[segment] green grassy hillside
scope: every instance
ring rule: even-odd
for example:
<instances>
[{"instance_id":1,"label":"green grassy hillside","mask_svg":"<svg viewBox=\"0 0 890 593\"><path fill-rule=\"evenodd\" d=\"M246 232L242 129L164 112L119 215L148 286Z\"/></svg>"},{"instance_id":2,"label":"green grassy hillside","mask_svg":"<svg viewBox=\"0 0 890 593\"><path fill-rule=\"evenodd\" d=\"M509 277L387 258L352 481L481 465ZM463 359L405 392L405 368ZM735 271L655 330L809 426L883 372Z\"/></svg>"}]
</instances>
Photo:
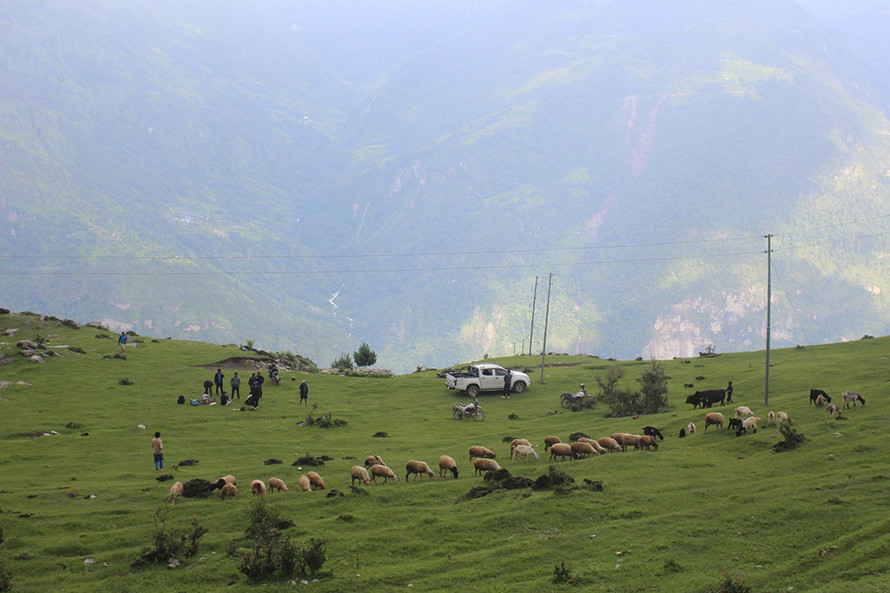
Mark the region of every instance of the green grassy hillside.
<instances>
[{"instance_id":1,"label":"green grassy hillside","mask_svg":"<svg viewBox=\"0 0 890 593\"><path fill-rule=\"evenodd\" d=\"M0 315L0 348L15 361L0 368L0 527L3 531L0 559L12 572L14 591L254 591L226 550L249 547L244 533L253 501L247 489L251 479L284 478L292 491L267 495L267 506L295 524L285 531L300 545L323 538L328 560L310 587L313 591L556 591L560 590L653 591L705 591L721 582L721 570L757 592L890 590L887 517L890 441L886 400L890 338L773 351L769 410L786 410L807 441L793 451L773 453L781 434L772 426L738 438L729 430L704 429L704 413L683 403L690 383L701 389L735 385L734 401L754 409L765 423L768 409L763 406L763 352L728 354L706 359L677 359L664 362L669 379L669 412L637 419L605 419L603 408L574 413L558 408L559 394L584 381L590 388L611 364L626 367L622 386L632 389L646 364L566 355L549 356L541 385L540 359L517 357L495 360L532 375L531 389L508 400L484 395L485 422L453 421L450 407L465 398L447 390L432 370L384 379L286 372L280 387L267 383L260 409L243 411L237 407L176 405L176 397L197 398L220 361L257 354L210 344L139 337L125 360L118 358L114 335L92 327L78 329L30 314ZM639 432L646 423L660 428L666 437L657 451L621 453L555 464L575 479L574 488L498 490L482 498L458 502L459 497L484 483L466 459L470 445L487 445L512 474L535 479L549 471L545 454L539 461L510 463L507 436L527 438L543 449L543 437L553 434L565 441L577 430L598 438L616 431ZM168 508L167 528L185 534L194 518L208 529L198 554L172 570L163 565L135 569L130 564L151 545L158 508ZM235 500L184 498L171 507L166 501L171 481L158 482L149 444L155 430L163 434L168 472L180 481L236 474L240 491ZM399 474L399 483L350 489L349 469L371 453L379 455ZM828 420L824 410L808 406L808 389L824 388L839 399L843 390L859 390L868 405L844 411L844 420ZM425 459L433 468L442 453L457 459L460 478L404 480L404 462ZM328 491L299 492L295 460L307 454L333 458L317 470L327 482ZM348 422L341 428L298 427L309 411L298 406L297 384L306 378L315 412ZM52 355L42 363L28 362L14 345L21 339L40 340ZM554 584L554 566L565 562L573 584ZM244 361L226 365L226 382L236 368L248 377L253 368ZM677 432L691 420L699 425L696 434L680 440ZM263 590L285 590L286 582L277 578ZM586 489L584 479L602 481L602 491ZM732 415L731 405L717 410Z\"/></svg>"}]
</instances>

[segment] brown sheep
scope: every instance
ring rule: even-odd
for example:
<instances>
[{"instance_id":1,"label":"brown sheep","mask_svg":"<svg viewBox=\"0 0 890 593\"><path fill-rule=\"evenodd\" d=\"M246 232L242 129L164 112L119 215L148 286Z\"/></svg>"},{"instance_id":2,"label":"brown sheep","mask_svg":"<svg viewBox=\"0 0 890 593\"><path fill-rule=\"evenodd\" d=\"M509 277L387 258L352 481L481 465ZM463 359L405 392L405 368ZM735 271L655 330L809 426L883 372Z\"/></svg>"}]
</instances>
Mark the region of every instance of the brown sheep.
<instances>
[{"instance_id":1,"label":"brown sheep","mask_svg":"<svg viewBox=\"0 0 890 593\"><path fill-rule=\"evenodd\" d=\"M560 437L552 436L547 436L544 440L545 447L544 448L545 451L549 449L553 445L561 442Z\"/></svg>"},{"instance_id":2,"label":"brown sheep","mask_svg":"<svg viewBox=\"0 0 890 593\"><path fill-rule=\"evenodd\" d=\"M352 486L354 486L355 480L359 480L365 485L371 485L371 479L366 468L361 466L353 466L350 471L351 476L352 480Z\"/></svg>"},{"instance_id":3,"label":"brown sheep","mask_svg":"<svg viewBox=\"0 0 890 593\"><path fill-rule=\"evenodd\" d=\"M511 445L511 454L515 447L519 445L523 445L532 446L532 445L528 440L519 438L517 438L512 440Z\"/></svg>"},{"instance_id":4,"label":"brown sheep","mask_svg":"<svg viewBox=\"0 0 890 593\"><path fill-rule=\"evenodd\" d=\"M591 444L584 442L578 441L571 444L570 447L574 458L579 458L583 456L598 455L597 451L593 447Z\"/></svg>"},{"instance_id":5,"label":"brown sheep","mask_svg":"<svg viewBox=\"0 0 890 593\"><path fill-rule=\"evenodd\" d=\"M175 497L182 496L183 492L183 482L177 481L171 486L169 494L170 498Z\"/></svg>"},{"instance_id":6,"label":"brown sheep","mask_svg":"<svg viewBox=\"0 0 890 593\"><path fill-rule=\"evenodd\" d=\"M274 477L269 479L268 484L268 489L270 493L276 491L288 491L287 487L283 480Z\"/></svg>"},{"instance_id":7,"label":"brown sheep","mask_svg":"<svg viewBox=\"0 0 890 593\"><path fill-rule=\"evenodd\" d=\"M474 457L493 459L497 458L495 452L483 446L472 446L469 450L469 458L471 462Z\"/></svg>"},{"instance_id":8,"label":"brown sheep","mask_svg":"<svg viewBox=\"0 0 890 593\"><path fill-rule=\"evenodd\" d=\"M308 477L313 488L322 490L326 489L325 483L319 474L313 471L308 471L306 475Z\"/></svg>"},{"instance_id":9,"label":"brown sheep","mask_svg":"<svg viewBox=\"0 0 890 593\"><path fill-rule=\"evenodd\" d=\"M219 500L222 501L227 498L235 498L237 495L237 487L233 484L229 484L227 483L220 489Z\"/></svg>"},{"instance_id":10,"label":"brown sheep","mask_svg":"<svg viewBox=\"0 0 890 593\"><path fill-rule=\"evenodd\" d=\"M474 475L479 474L483 472L490 471L497 471L501 469L501 468L497 462L491 459L483 458L478 458L473 460L473 464L475 469Z\"/></svg>"},{"instance_id":11,"label":"brown sheep","mask_svg":"<svg viewBox=\"0 0 890 593\"><path fill-rule=\"evenodd\" d=\"M431 479L436 475L430 468L427 463L422 461L411 460L406 463L406 481L410 475L414 474L415 482L418 475L422 476L424 474L428 475Z\"/></svg>"},{"instance_id":12,"label":"brown sheep","mask_svg":"<svg viewBox=\"0 0 890 593\"><path fill-rule=\"evenodd\" d=\"M637 450L642 435L638 435L625 433L622 436L622 440L620 441L622 445L622 449L626 451L630 446Z\"/></svg>"},{"instance_id":13,"label":"brown sheep","mask_svg":"<svg viewBox=\"0 0 890 593\"><path fill-rule=\"evenodd\" d=\"M376 484L376 477L382 477L385 484L388 479L392 479L393 483L397 482L397 478L392 469L387 466L377 464L372 466L369 471L372 477L372 481Z\"/></svg>"},{"instance_id":14,"label":"brown sheep","mask_svg":"<svg viewBox=\"0 0 890 593\"><path fill-rule=\"evenodd\" d=\"M720 428L722 428L724 424L724 417L722 413L716 412L711 412L706 415L705 420L705 432L710 425L714 425Z\"/></svg>"},{"instance_id":15,"label":"brown sheep","mask_svg":"<svg viewBox=\"0 0 890 593\"><path fill-rule=\"evenodd\" d=\"M441 455L438 461L440 472L440 477L444 477L447 471L451 471L454 478L457 479L458 477L458 471L456 467L456 463L454 459L447 455Z\"/></svg>"},{"instance_id":16,"label":"brown sheep","mask_svg":"<svg viewBox=\"0 0 890 593\"><path fill-rule=\"evenodd\" d=\"M367 469L374 465L382 465L386 466L385 462L383 461L381 457L374 455L367 457L364 461L364 465Z\"/></svg>"},{"instance_id":17,"label":"brown sheep","mask_svg":"<svg viewBox=\"0 0 890 593\"><path fill-rule=\"evenodd\" d=\"M659 446L654 436L646 435L641 435L639 441L635 446L635 449L647 449L647 451L650 447L654 447L657 450Z\"/></svg>"},{"instance_id":18,"label":"brown sheep","mask_svg":"<svg viewBox=\"0 0 890 593\"><path fill-rule=\"evenodd\" d=\"M612 452L618 452L622 450L621 445L614 439L610 437L601 437L598 441L599 445L605 449Z\"/></svg>"},{"instance_id":19,"label":"brown sheep","mask_svg":"<svg viewBox=\"0 0 890 593\"><path fill-rule=\"evenodd\" d=\"M266 494L266 487L263 481L259 480L253 480L251 483L251 491L254 496L262 496Z\"/></svg>"},{"instance_id":20,"label":"brown sheep","mask_svg":"<svg viewBox=\"0 0 890 593\"><path fill-rule=\"evenodd\" d=\"M307 475L301 475L298 480L298 484L303 492L311 492L311 481Z\"/></svg>"},{"instance_id":21,"label":"brown sheep","mask_svg":"<svg viewBox=\"0 0 890 593\"><path fill-rule=\"evenodd\" d=\"M563 443L558 443L551 446L550 450L551 452L550 461L553 461L556 457L560 457L564 458L566 457L573 458L573 453L571 445Z\"/></svg>"}]
</instances>

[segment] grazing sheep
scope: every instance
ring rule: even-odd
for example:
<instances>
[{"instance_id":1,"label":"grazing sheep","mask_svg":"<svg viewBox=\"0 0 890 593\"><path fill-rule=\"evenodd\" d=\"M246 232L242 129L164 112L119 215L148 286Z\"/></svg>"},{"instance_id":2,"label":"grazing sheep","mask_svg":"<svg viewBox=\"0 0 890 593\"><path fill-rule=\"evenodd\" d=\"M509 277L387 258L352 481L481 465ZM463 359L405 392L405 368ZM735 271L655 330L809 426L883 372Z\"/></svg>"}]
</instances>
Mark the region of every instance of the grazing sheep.
<instances>
[{"instance_id":1,"label":"grazing sheep","mask_svg":"<svg viewBox=\"0 0 890 593\"><path fill-rule=\"evenodd\" d=\"M270 493L276 491L289 491L284 481L278 478L273 477L269 479L268 484L268 489Z\"/></svg>"},{"instance_id":2,"label":"grazing sheep","mask_svg":"<svg viewBox=\"0 0 890 593\"><path fill-rule=\"evenodd\" d=\"M298 484L303 492L311 492L311 481L307 475L301 475L298 480Z\"/></svg>"},{"instance_id":3,"label":"grazing sheep","mask_svg":"<svg viewBox=\"0 0 890 593\"><path fill-rule=\"evenodd\" d=\"M559 443L562 441L558 438L560 437L552 436L548 436L544 438L545 447L545 451L550 447L555 444Z\"/></svg>"},{"instance_id":4,"label":"grazing sheep","mask_svg":"<svg viewBox=\"0 0 890 593\"><path fill-rule=\"evenodd\" d=\"M237 487L233 484L226 483L220 489L219 500L222 501L227 498L235 498L237 495Z\"/></svg>"},{"instance_id":5,"label":"grazing sheep","mask_svg":"<svg viewBox=\"0 0 890 593\"><path fill-rule=\"evenodd\" d=\"M489 471L492 472L502 469L497 462L491 459L483 458L478 458L473 460L473 464L475 469L474 475Z\"/></svg>"},{"instance_id":6,"label":"grazing sheep","mask_svg":"<svg viewBox=\"0 0 890 593\"><path fill-rule=\"evenodd\" d=\"M610 437L601 437L598 441L599 445L608 451L617 452L622 450L621 445L614 439Z\"/></svg>"},{"instance_id":7,"label":"grazing sheep","mask_svg":"<svg viewBox=\"0 0 890 593\"><path fill-rule=\"evenodd\" d=\"M551 452L550 461L553 461L556 457L560 457L564 458L566 457L573 458L573 453L571 445L563 443L559 443L552 445L550 450Z\"/></svg>"},{"instance_id":8,"label":"grazing sheep","mask_svg":"<svg viewBox=\"0 0 890 593\"><path fill-rule=\"evenodd\" d=\"M369 471L372 477L372 481L376 484L376 477L382 477L385 484L387 479L392 479L393 483L397 483L397 478L392 469L387 466L381 465L372 465Z\"/></svg>"},{"instance_id":9,"label":"grazing sheep","mask_svg":"<svg viewBox=\"0 0 890 593\"><path fill-rule=\"evenodd\" d=\"M781 428L784 423L790 423L792 422L788 414L783 411L781 411L776 414L776 424L777 428Z\"/></svg>"},{"instance_id":10,"label":"grazing sheep","mask_svg":"<svg viewBox=\"0 0 890 593\"><path fill-rule=\"evenodd\" d=\"M749 408L745 406L740 406L735 409L735 417L743 419L749 417L753 417L754 415L753 411Z\"/></svg>"},{"instance_id":11,"label":"grazing sheep","mask_svg":"<svg viewBox=\"0 0 890 593\"><path fill-rule=\"evenodd\" d=\"M478 457L492 459L496 458L495 452L483 446L472 446L469 450L469 458L471 462L474 457Z\"/></svg>"},{"instance_id":12,"label":"grazing sheep","mask_svg":"<svg viewBox=\"0 0 890 593\"><path fill-rule=\"evenodd\" d=\"M832 417L837 418L841 417L842 413L842 409L835 404L831 403L826 406L827 414L825 415Z\"/></svg>"},{"instance_id":13,"label":"grazing sheep","mask_svg":"<svg viewBox=\"0 0 890 593\"><path fill-rule=\"evenodd\" d=\"M737 430L742 428L742 420L738 418L732 418L728 420L726 429L732 429Z\"/></svg>"},{"instance_id":14,"label":"grazing sheep","mask_svg":"<svg viewBox=\"0 0 890 593\"><path fill-rule=\"evenodd\" d=\"M686 431L687 435L695 434L696 430L696 426L694 423L690 422L686 427Z\"/></svg>"},{"instance_id":15,"label":"grazing sheep","mask_svg":"<svg viewBox=\"0 0 890 593\"><path fill-rule=\"evenodd\" d=\"M571 444L570 447L574 458L579 458L583 456L598 455L597 451L588 443L578 441Z\"/></svg>"},{"instance_id":16,"label":"grazing sheep","mask_svg":"<svg viewBox=\"0 0 890 593\"><path fill-rule=\"evenodd\" d=\"M525 460L528 460L529 456L533 456L537 460L539 459L539 455L535 452L534 448L528 445L520 444L515 447L511 456L511 461L513 461L520 456L524 456Z\"/></svg>"},{"instance_id":17,"label":"grazing sheep","mask_svg":"<svg viewBox=\"0 0 890 593\"><path fill-rule=\"evenodd\" d=\"M381 457L374 455L367 457L364 461L364 465L367 469L374 465L382 465L386 466L387 464L383 461Z\"/></svg>"},{"instance_id":18,"label":"grazing sheep","mask_svg":"<svg viewBox=\"0 0 890 593\"><path fill-rule=\"evenodd\" d=\"M322 490L326 489L326 485L324 481L321 476L317 473L313 471L308 471L306 475L310 480L310 482L313 488Z\"/></svg>"},{"instance_id":19,"label":"grazing sheep","mask_svg":"<svg viewBox=\"0 0 890 593\"><path fill-rule=\"evenodd\" d=\"M361 466L353 466L350 471L351 476L352 480L352 486L354 486L355 480L359 480L365 485L371 485L371 479L366 468Z\"/></svg>"},{"instance_id":20,"label":"grazing sheep","mask_svg":"<svg viewBox=\"0 0 890 593\"><path fill-rule=\"evenodd\" d=\"M735 433L739 436L744 432L751 430L751 432L756 433L758 428L758 425L760 421L760 417L749 417L744 420L741 428Z\"/></svg>"},{"instance_id":21,"label":"grazing sheep","mask_svg":"<svg viewBox=\"0 0 890 593\"><path fill-rule=\"evenodd\" d=\"M815 401L815 406L820 408L824 406L826 403L825 397L820 394L821 395L818 395Z\"/></svg>"},{"instance_id":22,"label":"grazing sheep","mask_svg":"<svg viewBox=\"0 0 890 593\"><path fill-rule=\"evenodd\" d=\"M512 440L511 445L511 453L516 446L521 445L533 446L528 440L519 438L517 438Z\"/></svg>"},{"instance_id":23,"label":"grazing sheep","mask_svg":"<svg viewBox=\"0 0 890 593\"><path fill-rule=\"evenodd\" d=\"M776 416L774 412L770 411L768 414L768 419L767 426L772 425L776 423Z\"/></svg>"},{"instance_id":24,"label":"grazing sheep","mask_svg":"<svg viewBox=\"0 0 890 593\"><path fill-rule=\"evenodd\" d=\"M722 428L724 424L724 417L722 413L716 412L711 412L706 415L705 420L705 432L710 425L714 425Z\"/></svg>"},{"instance_id":25,"label":"grazing sheep","mask_svg":"<svg viewBox=\"0 0 890 593\"><path fill-rule=\"evenodd\" d=\"M620 441L623 450L626 451L628 447L632 447L637 448L641 436L639 435L625 433L621 435Z\"/></svg>"},{"instance_id":26,"label":"grazing sheep","mask_svg":"<svg viewBox=\"0 0 890 593\"><path fill-rule=\"evenodd\" d=\"M843 392L844 406L845 409L849 408L851 402L855 409L857 401L861 403L865 407L865 401L858 392L850 391Z\"/></svg>"},{"instance_id":27,"label":"grazing sheep","mask_svg":"<svg viewBox=\"0 0 890 593\"><path fill-rule=\"evenodd\" d=\"M420 475L426 474L432 479L435 475L426 462L413 460L411 460L406 463L406 481L411 474L414 474L414 480L416 481L417 476Z\"/></svg>"},{"instance_id":28,"label":"grazing sheep","mask_svg":"<svg viewBox=\"0 0 890 593\"><path fill-rule=\"evenodd\" d=\"M259 480L253 480L251 483L251 491L254 496L262 496L266 494L266 487L263 481Z\"/></svg>"},{"instance_id":29,"label":"grazing sheep","mask_svg":"<svg viewBox=\"0 0 890 593\"><path fill-rule=\"evenodd\" d=\"M211 490L216 489L221 489L225 484L229 484L236 485L236 480L234 475L228 475L220 478L213 483Z\"/></svg>"},{"instance_id":30,"label":"grazing sheep","mask_svg":"<svg viewBox=\"0 0 890 593\"><path fill-rule=\"evenodd\" d=\"M663 434L657 428L650 426L645 426L643 429L644 434L649 436L656 437L663 441L664 439Z\"/></svg>"},{"instance_id":31,"label":"grazing sheep","mask_svg":"<svg viewBox=\"0 0 890 593\"><path fill-rule=\"evenodd\" d=\"M589 444L598 452L596 453L602 454L608 451L600 445L596 440L590 438L584 437L577 438L578 442L584 442Z\"/></svg>"},{"instance_id":32,"label":"grazing sheep","mask_svg":"<svg viewBox=\"0 0 890 593\"><path fill-rule=\"evenodd\" d=\"M439 457L438 463L440 470L440 477L444 477L447 471L451 471L454 478L457 479L458 477L458 471L455 460L451 457L447 455L443 455Z\"/></svg>"},{"instance_id":33,"label":"grazing sheep","mask_svg":"<svg viewBox=\"0 0 890 593\"><path fill-rule=\"evenodd\" d=\"M177 481L171 486L169 494L170 497L177 497L182 496L183 492L183 482Z\"/></svg>"},{"instance_id":34,"label":"grazing sheep","mask_svg":"<svg viewBox=\"0 0 890 593\"><path fill-rule=\"evenodd\" d=\"M647 449L653 447L657 450L659 446L654 436L650 435L641 435L638 442L635 446L635 449Z\"/></svg>"}]
</instances>

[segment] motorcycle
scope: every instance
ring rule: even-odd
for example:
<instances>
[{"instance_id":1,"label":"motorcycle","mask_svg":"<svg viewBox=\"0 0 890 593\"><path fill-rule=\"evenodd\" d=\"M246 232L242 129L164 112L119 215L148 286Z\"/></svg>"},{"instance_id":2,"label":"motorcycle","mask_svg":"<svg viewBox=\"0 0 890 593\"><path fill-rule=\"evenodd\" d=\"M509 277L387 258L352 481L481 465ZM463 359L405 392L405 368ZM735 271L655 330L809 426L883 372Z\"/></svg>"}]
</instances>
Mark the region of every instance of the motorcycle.
<instances>
[{"instance_id":1,"label":"motorcycle","mask_svg":"<svg viewBox=\"0 0 890 593\"><path fill-rule=\"evenodd\" d=\"M587 394L586 392L580 391L575 393L563 392L561 395L561 406L566 409L570 408L575 405L580 405L582 401Z\"/></svg>"},{"instance_id":2,"label":"motorcycle","mask_svg":"<svg viewBox=\"0 0 890 593\"><path fill-rule=\"evenodd\" d=\"M462 404L458 403L453 406L453 416L455 420L460 420L466 416L472 417L475 421L480 422L484 420L486 416L485 412L479 404L478 399L474 397L473 402L466 404Z\"/></svg>"},{"instance_id":3,"label":"motorcycle","mask_svg":"<svg viewBox=\"0 0 890 593\"><path fill-rule=\"evenodd\" d=\"M280 385L280 375L277 367L273 366L269 369L270 378L276 385Z\"/></svg>"}]
</instances>

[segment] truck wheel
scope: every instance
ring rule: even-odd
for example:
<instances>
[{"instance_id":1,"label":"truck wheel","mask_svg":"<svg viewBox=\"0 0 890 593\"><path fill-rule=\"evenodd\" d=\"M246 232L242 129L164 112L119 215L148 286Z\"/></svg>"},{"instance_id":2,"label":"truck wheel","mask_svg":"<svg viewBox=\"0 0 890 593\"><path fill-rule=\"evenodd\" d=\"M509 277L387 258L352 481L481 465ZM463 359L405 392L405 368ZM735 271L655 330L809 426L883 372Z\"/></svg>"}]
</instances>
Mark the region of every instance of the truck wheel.
<instances>
[{"instance_id":1,"label":"truck wheel","mask_svg":"<svg viewBox=\"0 0 890 593\"><path fill-rule=\"evenodd\" d=\"M466 394L471 397L474 398L478 396L480 389L478 385L469 385L466 390Z\"/></svg>"},{"instance_id":2,"label":"truck wheel","mask_svg":"<svg viewBox=\"0 0 890 593\"><path fill-rule=\"evenodd\" d=\"M517 381L519 382L515 382L512 386L512 391L516 393L523 393L526 389L526 384L522 381Z\"/></svg>"}]
</instances>

